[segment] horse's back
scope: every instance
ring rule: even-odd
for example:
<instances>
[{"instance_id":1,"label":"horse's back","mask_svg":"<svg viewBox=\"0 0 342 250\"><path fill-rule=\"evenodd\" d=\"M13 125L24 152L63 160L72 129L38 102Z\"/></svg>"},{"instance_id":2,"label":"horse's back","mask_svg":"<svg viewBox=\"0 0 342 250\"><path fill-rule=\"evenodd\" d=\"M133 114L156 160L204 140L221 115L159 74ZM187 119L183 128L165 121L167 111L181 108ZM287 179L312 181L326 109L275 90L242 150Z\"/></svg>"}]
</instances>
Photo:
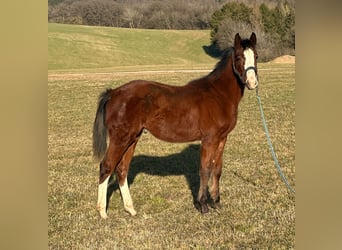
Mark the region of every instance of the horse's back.
<instances>
[{"instance_id":1,"label":"horse's back","mask_svg":"<svg viewBox=\"0 0 342 250\"><path fill-rule=\"evenodd\" d=\"M152 81L134 80L112 90L111 98L108 104L106 120L108 126L130 130L128 129L139 130L145 128L158 138L166 141L175 142L182 142L200 140L199 117L200 119L199 108L201 101L201 95L194 86L172 86Z\"/></svg>"}]
</instances>

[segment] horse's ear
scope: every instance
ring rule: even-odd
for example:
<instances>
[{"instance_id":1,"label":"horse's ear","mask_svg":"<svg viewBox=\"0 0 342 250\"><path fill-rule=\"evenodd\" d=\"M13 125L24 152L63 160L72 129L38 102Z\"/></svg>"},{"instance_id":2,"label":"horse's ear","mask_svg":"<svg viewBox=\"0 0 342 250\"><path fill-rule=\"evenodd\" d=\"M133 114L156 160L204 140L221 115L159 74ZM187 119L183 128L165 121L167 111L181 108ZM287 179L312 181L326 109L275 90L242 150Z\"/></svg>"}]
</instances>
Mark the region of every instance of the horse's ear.
<instances>
[{"instance_id":1,"label":"horse's ear","mask_svg":"<svg viewBox=\"0 0 342 250\"><path fill-rule=\"evenodd\" d=\"M240 33L236 33L234 40L234 47L237 48L240 46L241 42L241 38L239 34Z\"/></svg>"},{"instance_id":2,"label":"horse's ear","mask_svg":"<svg viewBox=\"0 0 342 250\"><path fill-rule=\"evenodd\" d=\"M256 40L256 35L253 31L250 37L250 40L252 43L254 47L256 44L257 38Z\"/></svg>"}]
</instances>

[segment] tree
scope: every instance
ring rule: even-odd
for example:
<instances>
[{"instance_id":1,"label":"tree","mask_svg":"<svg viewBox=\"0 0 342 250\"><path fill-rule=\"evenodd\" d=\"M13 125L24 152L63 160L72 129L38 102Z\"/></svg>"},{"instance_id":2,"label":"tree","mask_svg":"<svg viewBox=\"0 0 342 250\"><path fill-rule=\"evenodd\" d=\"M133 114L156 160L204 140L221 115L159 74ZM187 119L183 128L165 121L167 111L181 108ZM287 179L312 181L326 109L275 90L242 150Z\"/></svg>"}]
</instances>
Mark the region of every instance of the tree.
<instances>
[{"instance_id":1,"label":"tree","mask_svg":"<svg viewBox=\"0 0 342 250\"><path fill-rule=\"evenodd\" d=\"M225 19L229 19L233 21L233 22L237 22L244 23L244 25L252 25L252 16L253 10L242 3L231 2L231 3L226 4L219 10L214 12L210 21L211 33L212 41L215 42L215 38L219 28L221 24Z\"/></svg>"},{"instance_id":2,"label":"tree","mask_svg":"<svg viewBox=\"0 0 342 250\"><path fill-rule=\"evenodd\" d=\"M285 30L284 39L283 39L286 45L291 48L295 49L295 13L294 9L291 8L285 17Z\"/></svg>"},{"instance_id":3,"label":"tree","mask_svg":"<svg viewBox=\"0 0 342 250\"><path fill-rule=\"evenodd\" d=\"M123 19L128 23L128 27L131 28L140 28L140 24L142 20L143 16L139 9L133 6L129 8L127 8L125 9Z\"/></svg>"},{"instance_id":4,"label":"tree","mask_svg":"<svg viewBox=\"0 0 342 250\"><path fill-rule=\"evenodd\" d=\"M278 43L279 47L288 48L295 48L295 13L293 8L291 8L287 2L282 2L277 4L277 5L274 9L270 9L264 4L260 4L260 11L262 19L262 23L265 31L267 33L271 36L275 43Z\"/></svg>"}]
</instances>

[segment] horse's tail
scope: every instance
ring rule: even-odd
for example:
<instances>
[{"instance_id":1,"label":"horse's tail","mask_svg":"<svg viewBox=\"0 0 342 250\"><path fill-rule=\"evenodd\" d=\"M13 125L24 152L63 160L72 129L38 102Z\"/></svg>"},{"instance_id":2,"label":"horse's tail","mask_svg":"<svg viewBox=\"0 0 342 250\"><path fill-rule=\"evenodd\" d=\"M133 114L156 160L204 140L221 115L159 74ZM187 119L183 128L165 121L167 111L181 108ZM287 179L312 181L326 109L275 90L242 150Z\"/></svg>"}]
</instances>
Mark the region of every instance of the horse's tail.
<instances>
[{"instance_id":1,"label":"horse's tail","mask_svg":"<svg viewBox=\"0 0 342 250\"><path fill-rule=\"evenodd\" d=\"M108 101L110 100L111 96L111 90L113 89L108 89L102 93L99 97L98 107L97 110L95 120L93 126L93 152L94 158L98 159L98 160L102 158L104 155L106 151L107 147L107 128L105 124L105 115L106 111L105 108Z\"/></svg>"}]
</instances>

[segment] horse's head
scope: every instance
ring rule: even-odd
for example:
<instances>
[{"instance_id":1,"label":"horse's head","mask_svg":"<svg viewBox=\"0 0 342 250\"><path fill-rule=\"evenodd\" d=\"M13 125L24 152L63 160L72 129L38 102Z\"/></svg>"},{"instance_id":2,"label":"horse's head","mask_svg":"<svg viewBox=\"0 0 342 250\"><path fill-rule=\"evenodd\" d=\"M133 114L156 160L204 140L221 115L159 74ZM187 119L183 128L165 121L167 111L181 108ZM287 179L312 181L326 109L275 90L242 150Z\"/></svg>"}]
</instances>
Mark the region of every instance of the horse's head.
<instances>
[{"instance_id":1,"label":"horse's head","mask_svg":"<svg viewBox=\"0 0 342 250\"><path fill-rule=\"evenodd\" d=\"M257 65L257 61L258 55L256 49L256 36L253 31L249 39L242 40L238 32L235 36L234 43L234 54L232 55L233 61L233 66L234 72L240 80L240 81L246 85L248 89L254 89L258 86Z\"/></svg>"}]
</instances>

